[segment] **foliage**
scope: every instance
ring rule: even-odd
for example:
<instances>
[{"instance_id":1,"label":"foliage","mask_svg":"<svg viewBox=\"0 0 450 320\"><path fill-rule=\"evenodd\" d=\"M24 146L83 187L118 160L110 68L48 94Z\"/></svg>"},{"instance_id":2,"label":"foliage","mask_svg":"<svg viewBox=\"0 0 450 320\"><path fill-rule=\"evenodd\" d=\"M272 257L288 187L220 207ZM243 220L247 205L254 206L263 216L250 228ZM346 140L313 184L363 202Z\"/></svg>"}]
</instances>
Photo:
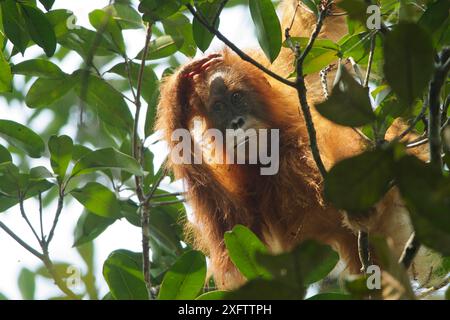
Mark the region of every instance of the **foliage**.
<instances>
[{"instance_id":1,"label":"foliage","mask_svg":"<svg viewBox=\"0 0 450 320\"><path fill-rule=\"evenodd\" d=\"M206 256L192 248L183 234L181 224L185 217L183 198L158 187L164 172L153 165L153 154L148 150L142 151L143 141L153 135L153 126L161 76L155 69L162 66L166 75L179 65L181 56L194 57L198 50L207 51L215 36L204 27L197 17L192 19L185 7L190 0L116 0L89 13L90 28L75 25L72 13L64 9L53 9L54 0L1 0L0 5L0 96L6 104L18 103L30 115L21 123L1 118L0 124L0 213L18 208L26 219L23 202L32 197L41 204L40 216L56 201L58 205L52 229L35 233L40 249L25 248L43 262L37 270L21 269L17 283L24 299L34 299L37 277L52 278L63 294L54 299L100 298L95 280L94 240L119 218L145 230L152 254L149 270L145 270L145 254L117 248L103 263L103 277L110 291L103 299L148 299L149 295L159 299L304 299L309 288L318 292L310 300L383 298L395 288L403 288L401 298L415 298L405 271L392 257L389 246L383 239L371 239L377 254L382 257L384 286L381 291L367 291L366 276L345 280L345 287L327 291L323 280L332 278L331 272L338 262L338 255L329 247L308 240L287 253L273 255L251 230L239 225L225 233L224 241L232 261L248 282L233 292L213 291L214 284L206 286ZM422 106L428 107L430 81L449 60L449 4L448 0L380 1L384 29L374 31L367 28L366 0L343 0L338 5L347 12L348 34L338 41L317 38L303 64L303 76L318 72L339 58L343 61L351 58L359 69L370 69L370 89L341 66L329 99L316 107L321 115L342 126L359 127L369 140L366 153L342 161L332 168L325 178L325 197L335 206L353 215L365 215L393 186L397 186L405 200L420 242L446 256L450 255L450 177L447 171L407 155L404 140L385 141L386 131L396 117L402 117L412 131L425 138L429 133L427 108L422 115ZM305 49L310 38L292 37L284 41L274 2L267 0L238 1L200 0L194 6L206 22L218 30L222 11L243 4L254 24L257 39L263 52L270 61L275 61L283 47ZM74 198L84 207L74 228L74 246L87 266L81 276L84 290L74 293L66 283L73 274L68 263L51 261L49 247L60 215L64 213L64 203ZM130 30L147 30L151 26L151 40L146 48L142 37L142 50L132 57L124 33ZM448 122L449 81L446 73L443 88L438 88L438 101L442 101L442 124ZM83 62L70 72L59 66L75 53ZM36 132L32 124L45 112L52 116L46 127ZM317 0L303 0L304 5L318 16L321 9ZM146 196L151 203L149 224L142 223ZM145 121L144 138L133 132L139 117ZM442 143L448 170L450 155L450 143ZM64 134L66 125L79 128L73 137ZM33 47L39 48L39 56L30 58L23 57ZM148 272L153 289L147 288L145 276ZM34 166L34 159L39 159L45 166ZM17 79L23 79L26 85L18 85Z\"/></svg>"}]
</instances>

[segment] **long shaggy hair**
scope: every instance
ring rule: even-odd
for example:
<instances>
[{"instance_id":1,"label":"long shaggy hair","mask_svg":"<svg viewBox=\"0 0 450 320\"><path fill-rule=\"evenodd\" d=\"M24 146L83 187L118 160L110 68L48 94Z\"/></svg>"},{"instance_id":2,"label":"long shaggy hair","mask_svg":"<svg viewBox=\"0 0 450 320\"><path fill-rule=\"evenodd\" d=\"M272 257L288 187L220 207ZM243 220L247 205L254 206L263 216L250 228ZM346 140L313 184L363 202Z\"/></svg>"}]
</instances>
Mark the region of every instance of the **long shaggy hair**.
<instances>
[{"instance_id":1,"label":"long shaggy hair","mask_svg":"<svg viewBox=\"0 0 450 320\"><path fill-rule=\"evenodd\" d=\"M360 268L357 249L356 231L361 229L373 233L379 233L393 239L396 254L400 256L404 244L412 231L408 214L396 190L392 190L376 207L373 215L363 220L355 221L349 220L344 213L325 203L322 197L322 180L310 152L308 136L303 118L299 112L300 108L297 91L269 77L260 70L225 49L222 53L224 60L220 67L226 83L230 88L244 86L252 90L264 116L265 128L280 128L280 164L278 174L271 176L259 175L259 165L243 165L214 163L192 164L167 164L178 179L183 179L187 190L187 199L194 212L194 218L187 228L195 247L206 253L211 259L210 268L218 287L228 289L237 287L245 280L235 268L229 258L223 240L225 232L230 230L237 224L242 224L252 229L267 245L273 252L288 251L304 239L313 239L332 246L346 263L349 272L358 273ZM161 99L158 107L156 129L164 131L164 138L172 149L175 144L170 137L173 131L180 128L192 129L193 119L203 119L206 128L211 125L206 115L201 97L208 94L208 80L195 84L187 83L178 72L164 80L161 90ZM312 108L313 119L316 127L319 148L327 170L337 162L364 151L366 147L364 142L354 130L337 125L323 118ZM282 2L283 20L283 30L293 22L290 32L292 36L310 36L316 21L315 16L303 8L296 10L298 1L289 0ZM278 60L272 65L259 52L249 51L251 57L285 77L293 72L293 56L291 50L283 48ZM341 16L332 16L327 18L319 37L337 40L347 33L345 18ZM324 99L318 75L307 76L308 100L312 107ZM400 129L401 125L393 128L388 135L394 136ZM213 73L220 70L213 70L208 73Z\"/></svg>"}]
</instances>

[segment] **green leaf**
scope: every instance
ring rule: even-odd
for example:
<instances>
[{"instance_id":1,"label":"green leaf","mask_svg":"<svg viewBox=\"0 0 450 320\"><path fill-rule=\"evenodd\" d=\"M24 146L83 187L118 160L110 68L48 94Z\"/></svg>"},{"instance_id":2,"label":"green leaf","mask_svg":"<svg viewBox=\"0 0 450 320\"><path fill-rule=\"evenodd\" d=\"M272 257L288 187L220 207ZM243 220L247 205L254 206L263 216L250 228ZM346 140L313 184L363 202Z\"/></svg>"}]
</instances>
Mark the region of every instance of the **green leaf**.
<instances>
[{"instance_id":1,"label":"green leaf","mask_svg":"<svg viewBox=\"0 0 450 320\"><path fill-rule=\"evenodd\" d=\"M76 91L79 97L96 110L98 115L103 122L110 125L128 131L133 127L133 119L127 104L122 95L107 82L93 75L88 76L85 82L80 81L84 78L82 75L78 75L80 80L76 86Z\"/></svg>"},{"instance_id":2,"label":"green leaf","mask_svg":"<svg viewBox=\"0 0 450 320\"><path fill-rule=\"evenodd\" d=\"M196 44L194 40L192 26L190 21L183 13L178 13L163 21L164 29L167 34L174 36L179 36L184 39L183 44L184 45L178 50L189 57L194 57L197 51Z\"/></svg>"},{"instance_id":3,"label":"green leaf","mask_svg":"<svg viewBox=\"0 0 450 320\"><path fill-rule=\"evenodd\" d=\"M47 107L56 102L65 96L69 91L75 87L76 82L74 78L70 76L60 78L56 79L52 79L40 78L35 81L29 90L26 96L25 101L28 107L32 108L36 108Z\"/></svg>"},{"instance_id":4,"label":"green leaf","mask_svg":"<svg viewBox=\"0 0 450 320\"><path fill-rule=\"evenodd\" d=\"M340 67L341 72L340 77L337 83L334 87L330 96L327 100L321 103L316 106L317 111L323 116L332 121L340 125L358 127L370 123L376 119L371 106L368 89L360 85L356 81L348 72L344 67Z\"/></svg>"},{"instance_id":5,"label":"green leaf","mask_svg":"<svg viewBox=\"0 0 450 320\"><path fill-rule=\"evenodd\" d=\"M386 79L393 90L397 95L401 102L411 107L416 99L420 97L428 84L434 69L434 51L431 39L429 35L423 28L416 24L410 23L400 23L386 36L384 48L384 54L385 60L384 67L384 71Z\"/></svg>"},{"instance_id":6,"label":"green leaf","mask_svg":"<svg viewBox=\"0 0 450 320\"><path fill-rule=\"evenodd\" d=\"M183 46L184 40L180 35L173 36L169 35L163 35L151 41L150 43L146 60L154 60L164 58L172 55L175 53ZM142 50L135 58L142 60L143 52Z\"/></svg>"},{"instance_id":7,"label":"green leaf","mask_svg":"<svg viewBox=\"0 0 450 320\"><path fill-rule=\"evenodd\" d=\"M103 265L103 275L111 291L111 293L114 299L123 300L148 300L148 295L142 272L142 254L124 250L117 250L112 252Z\"/></svg>"},{"instance_id":8,"label":"green leaf","mask_svg":"<svg viewBox=\"0 0 450 320\"><path fill-rule=\"evenodd\" d=\"M81 278L85 285L86 291L90 299L94 300L98 300L98 289L96 285L96 279L95 275L96 267L94 259L95 253L95 248L93 243L94 242L90 241L82 245L77 246L76 249L78 253L81 257L85 263L87 268L87 271Z\"/></svg>"},{"instance_id":9,"label":"green leaf","mask_svg":"<svg viewBox=\"0 0 450 320\"><path fill-rule=\"evenodd\" d=\"M59 67L50 61L43 59L31 59L22 62L16 65L13 65L11 69L14 74L19 74L27 76L37 77L47 79L59 79L64 77L65 73L61 71Z\"/></svg>"},{"instance_id":10,"label":"green leaf","mask_svg":"<svg viewBox=\"0 0 450 320\"><path fill-rule=\"evenodd\" d=\"M6 148L2 145L0 145L0 163L8 162L12 162L12 157L10 153L7 148Z\"/></svg>"},{"instance_id":11,"label":"green leaf","mask_svg":"<svg viewBox=\"0 0 450 320\"><path fill-rule=\"evenodd\" d=\"M319 39L321 38L315 40L314 44L311 50L307 56L304 62L303 69L303 74L306 75L320 71L333 62L336 61L340 50L339 45L328 39ZM305 48L309 42L309 38L305 37L293 37L284 42L282 46L289 48L294 47L298 44L301 48Z\"/></svg>"},{"instance_id":12,"label":"green leaf","mask_svg":"<svg viewBox=\"0 0 450 320\"><path fill-rule=\"evenodd\" d=\"M325 178L325 196L336 208L346 210L351 214L366 214L369 209L379 201L388 190L390 183L394 177L394 163L392 149L382 150L367 151L360 155L346 159L336 164L330 171Z\"/></svg>"},{"instance_id":13,"label":"green leaf","mask_svg":"<svg viewBox=\"0 0 450 320\"><path fill-rule=\"evenodd\" d=\"M304 293L300 293L288 286L280 282L272 280L268 280L257 278L245 284L240 288L238 290L226 293L224 300L293 300L297 300L302 299Z\"/></svg>"},{"instance_id":14,"label":"green leaf","mask_svg":"<svg viewBox=\"0 0 450 320\"><path fill-rule=\"evenodd\" d=\"M430 4L427 9L423 14L418 22L420 26L428 30L431 34L439 30L439 29L449 17L450 2L446 0L439 0Z\"/></svg>"},{"instance_id":15,"label":"green leaf","mask_svg":"<svg viewBox=\"0 0 450 320\"><path fill-rule=\"evenodd\" d=\"M281 26L274 7L271 0L249 0L249 7L254 24L255 22L257 37L260 45L268 59L272 62L277 58L280 52L282 43L282 37Z\"/></svg>"},{"instance_id":16,"label":"green leaf","mask_svg":"<svg viewBox=\"0 0 450 320\"><path fill-rule=\"evenodd\" d=\"M309 9L317 16L318 14L318 0L301 0L308 8Z\"/></svg>"},{"instance_id":17,"label":"green leaf","mask_svg":"<svg viewBox=\"0 0 450 320\"><path fill-rule=\"evenodd\" d=\"M230 258L242 274L249 280L260 277L266 278L270 276L265 269L260 267L256 260L256 252L266 253L267 249L254 233L247 228L241 225L236 225L232 231L225 232L224 239Z\"/></svg>"},{"instance_id":18,"label":"green leaf","mask_svg":"<svg viewBox=\"0 0 450 320\"><path fill-rule=\"evenodd\" d=\"M359 300L366 299L369 297L378 298L380 294L380 290L376 289L369 289L367 285L368 275L362 275L360 276L352 275L344 279L344 284L345 290L350 293L353 299L357 299Z\"/></svg>"},{"instance_id":19,"label":"green leaf","mask_svg":"<svg viewBox=\"0 0 450 320\"><path fill-rule=\"evenodd\" d=\"M53 27L48 20L43 12L37 8L32 6L21 3L21 7L23 15L25 19L25 23L29 34L32 40L39 46L44 49L45 52L48 57L52 57L56 49L56 36Z\"/></svg>"},{"instance_id":20,"label":"green leaf","mask_svg":"<svg viewBox=\"0 0 450 320\"><path fill-rule=\"evenodd\" d=\"M363 31L352 35L345 36L338 42L340 46L342 58L350 58L354 59L356 63L364 65L368 59L369 54L370 50L371 36L370 32ZM381 42L379 36L376 39L376 47L374 53L374 59L377 59L379 54L380 49L382 45L377 42ZM375 62L374 67L378 60L374 60Z\"/></svg>"},{"instance_id":21,"label":"green leaf","mask_svg":"<svg viewBox=\"0 0 450 320\"><path fill-rule=\"evenodd\" d=\"M39 158L45 150L45 145L43 141L40 136L27 127L23 125L13 121L0 119L0 135L11 144L28 153L29 156L35 158Z\"/></svg>"},{"instance_id":22,"label":"green leaf","mask_svg":"<svg viewBox=\"0 0 450 320\"><path fill-rule=\"evenodd\" d=\"M47 180L38 179L38 180L31 179L30 175L20 174L18 168L10 162L0 163L0 212L3 212L19 203L18 193L21 192L24 200L36 196L40 193L43 193L55 185Z\"/></svg>"},{"instance_id":23,"label":"green leaf","mask_svg":"<svg viewBox=\"0 0 450 320\"><path fill-rule=\"evenodd\" d=\"M29 37L28 33L26 29L26 24L24 19L22 15L17 6L16 1L12 0L6 0L1 3L3 26L6 36L23 55L27 47L29 41Z\"/></svg>"},{"instance_id":24,"label":"green leaf","mask_svg":"<svg viewBox=\"0 0 450 320\"><path fill-rule=\"evenodd\" d=\"M161 300L191 300L196 298L201 291L205 282L206 274L206 260L203 254L198 251L190 251L181 256L178 260L169 270L164 277L160 290L158 298Z\"/></svg>"},{"instance_id":25,"label":"green leaf","mask_svg":"<svg viewBox=\"0 0 450 320\"><path fill-rule=\"evenodd\" d=\"M141 0L138 9L140 12L144 13L143 20L151 23L162 20L169 17L174 14L180 9L181 5L180 1L174 0Z\"/></svg>"},{"instance_id":26,"label":"green leaf","mask_svg":"<svg viewBox=\"0 0 450 320\"><path fill-rule=\"evenodd\" d=\"M55 1L56 0L39 0L40 3L44 6L47 11L51 9Z\"/></svg>"},{"instance_id":27,"label":"green leaf","mask_svg":"<svg viewBox=\"0 0 450 320\"><path fill-rule=\"evenodd\" d=\"M114 20L112 14L113 14L112 9L107 7L103 10L98 9L93 11L89 14L89 20L92 26L97 29L97 32L105 31L110 35L113 42L117 48L117 50L123 54L126 52L124 40L120 26L118 22Z\"/></svg>"},{"instance_id":28,"label":"green leaf","mask_svg":"<svg viewBox=\"0 0 450 320\"><path fill-rule=\"evenodd\" d=\"M33 272L26 268L22 268L18 278L18 283L21 294L23 299L26 300L33 300L35 295L35 276Z\"/></svg>"},{"instance_id":29,"label":"green leaf","mask_svg":"<svg viewBox=\"0 0 450 320\"><path fill-rule=\"evenodd\" d=\"M51 136L48 143L48 147L50 152L50 159L52 168L54 173L59 177L60 181L65 178L66 171L69 164L72 158L73 146L73 141L69 136L63 135L61 136Z\"/></svg>"},{"instance_id":30,"label":"green leaf","mask_svg":"<svg viewBox=\"0 0 450 320\"><path fill-rule=\"evenodd\" d=\"M70 17L74 17L73 12L70 11L65 9L57 9L48 12L45 14L48 20L53 27L57 40L58 40L69 32L68 23L69 19L73 19Z\"/></svg>"},{"instance_id":31,"label":"green leaf","mask_svg":"<svg viewBox=\"0 0 450 320\"><path fill-rule=\"evenodd\" d=\"M69 274L68 270L69 270L71 266L67 263L61 262L54 262L53 265L56 272L62 279L66 279L67 278ZM36 274L48 279L53 279L51 274L49 273L47 268L43 265L36 271Z\"/></svg>"},{"instance_id":32,"label":"green leaf","mask_svg":"<svg viewBox=\"0 0 450 320\"><path fill-rule=\"evenodd\" d=\"M114 192L109 189L103 185L96 182L90 182L82 188L75 189L71 191L71 195L81 203L87 210L102 217L109 218L117 218L121 217L119 203Z\"/></svg>"},{"instance_id":33,"label":"green leaf","mask_svg":"<svg viewBox=\"0 0 450 320\"><path fill-rule=\"evenodd\" d=\"M159 207L152 209L152 218L150 224L150 228L151 238L156 241L162 246L168 250L174 252L180 251L181 249L180 239L176 232L177 220L167 212L171 209Z\"/></svg>"},{"instance_id":34,"label":"green leaf","mask_svg":"<svg viewBox=\"0 0 450 320\"><path fill-rule=\"evenodd\" d=\"M42 166L38 166L31 169L30 168L29 178L30 180L35 181L39 181L55 177L53 175L46 167Z\"/></svg>"},{"instance_id":35,"label":"green leaf","mask_svg":"<svg viewBox=\"0 0 450 320\"><path fill-rule=\"evenodd\" d=\"M450 217L448 213L450 212L450 178L442 176L440 172L429 165L412 156L408 156L399 160L396 165L396 181L403 198L408 206L415 231L421 243L445 255L450 255Z\"/></svg>"},{"instance_id":36,"label":"green leaf","mask_svg":"<svg viewBox=\"0 0 450 320\"><path fill-rule=\"evenodd\" d=\"M257 254L257 260L262 267L269 271L276 280L283 283L288 287L290 287L300 293L305 291L306 287L311 284L323 279L334 269L339 260L339 255L328 246L317 243L314 241L308 240L295 247L291 252L278 255L262 254Z\"/></svg>"},{"instance_id":37,"label":"green leaf","mask_svg":"<svg viewBox=\"0 0 450 320\"><path fill-rule=\"evenodd\" d=\"M70 31L62 34L58 41L63 47L76 51L78 54L86 60L90 55L99 56L110 56L118 52L116 46L102 34L93 31L82 27L78 27ZM95 48L94 52L91 48Z\"/></svg>"},{"instance_id":38,"label":"green leaf","mask_svg":"<svg viewBox=\"0 0 450 320\"><path fill-rule=\"evenodd\" d=\"M322 293L315 295L305 300L352 300L352 296L348 294L338 293Z\"/></svg>"},{"instance_id":39,"label":"green leaf","mask_svg":"<svg viewBox=\"0 0 450 320\"><path fill-rule=\"evenodd\" d=\"M143 74L141 90L142 96L147 103L149 104L155 100L155 96L157 96L159 87L158 83L158 79L155 73L152 65L147 65L144 69ZM136 63L119 63L110 69L108 72L117 74L126 79L130 77L134 88L137 89L140 69L140 64Z\"/></svg>"},{"instance_id":40,"label":"green leaf","mask_svg":"<svg viewBox=\"0 0 450 320\"><path fill-rule=\"evenodd\" d=\"M383 271L382 278L382 290L383 298L387 300L392 299L390 296L396 296L397 299L404 299L413 300L417 298L412 288L410 278L403 265L399 263L397 255L393 253L393 248L390 247L386 239L380 236L370 236L370 242L378 261L380 267ZM385 276L389 273L389 277ZM399 293L400 297L397 297Z\"/></svg>"},{"instance_id":41,"label":"green leaf","mask_svg":"<svg viewBox=\"0 0 450 320\"><path fill-rule=\"evenodd\" d=\"M112 5L105 7L106 10L111 9L113 18L117 21L122 29L141 29L143 26L142 19L139 13L131 6L127 4L116 3Z\"/></svg>"},{"instance_id":42,"label":"green leaf","mask_svg":"<svg viewBox=\"0 0 450 320\"><path fill-rule=\"evenodd\" d=\"M93 240L106 230L106 229L117 220L113 218L107 218L91 213L87 211L84 211L79 218L75 228L75 240L73 246L77 247L87 243Z\"/></svg>"},{"instance_id":43,"label":"green leaf","mask_svg":"<svg viewBox=\"0 0 450 320\"><path fill-rule=\"evenodd\" d=\"M217 290L215 291L211 291L203 294L197 297L195 300L223 300L227 292L225 291L221 291Z\"/></svg>"},{"instance_id":44,"label":"green leaf","mask_svg":"<svg viewBox=\"0 0 450 320\"><path fill-rule=\"evenodd\" d=\"M367 10L368 4L363 0L342 0L336 5L340 8L344 9L350 19L359 21L365 25L368 17L367 14Z\"/></svg>"},{"instance_id":45,"label":"green leaf","mask_svg":"<svg viewBox=\"0 0 450 320\"><path fill-rule=\"evenodd\" d=\"M72 171L72 176L89 173L98 170L115 168L123 170L131 173L135 175L143 175L142 169L139 164L135 159L112 148L106 148L90 152L81 157L75 165Z\"/></svg>"},{"instance_id":46,"label":"green leaf","mask_svg":"<svg viewBox=\"0 0 450 320\"><path fill-rule=\"evenodd\" d=\"M214 34L207 30L195 16L192 23L192 30L193 38L199 49L204 52L208 49L210 45L214 38ZM220 18L215 19L220 13L221 5L220 1L216 1L212 2L204 2L197 5L196 6L197 11L202 14L202 16L211 26L214 22L214 28L218 29L220 22Z\"/></svg>"},{"instance_id":47,"label":"green leaf","mask_svg":"<svg viewBox=\"0 0 450 320\"><path fill-rule=\"evenodd\" d=\"M13 91L12 90L12 82L13 78L10 65L6 60L3 54L3 53L0 52L0 93L9 92Z\"/></svg>"}]
</instances>

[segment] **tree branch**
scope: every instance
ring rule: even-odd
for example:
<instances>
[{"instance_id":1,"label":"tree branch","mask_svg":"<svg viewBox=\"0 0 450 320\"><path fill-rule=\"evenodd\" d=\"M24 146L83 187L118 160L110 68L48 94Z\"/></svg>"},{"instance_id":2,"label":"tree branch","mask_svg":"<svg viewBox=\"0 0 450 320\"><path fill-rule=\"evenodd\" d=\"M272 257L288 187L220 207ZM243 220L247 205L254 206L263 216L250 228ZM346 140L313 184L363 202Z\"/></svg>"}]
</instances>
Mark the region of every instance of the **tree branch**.
<instances>
[{"instance_id":1,"label":"tree branch","mask_svg":"<svg viewBox=\"0 0 450 320\"><path fill-rule=\"evenodd\" d=\"M36 250L30 246L25 242L10 229L3 223L0 220L0 228L2 229L12 238L19 244L29 252L41 260L43 259L43 255Z\"/></svg>"},{"instance_id":2,"label":"tree branch","mask_svg":"<svg viewBox=\"0 0 450 320\"><path fill-rule=\"evenodd\" d=\"M441 125L441 109L440 96L441 90L445 82L450 69L450 48L444 48L440 55L440 62L430 83L429 96L429 132L430 158L431 164L436 167L442 169L442 156Z\"/></svg>"},{"instance_id":3,"label":"tree branch","mask_svg":"<svg viewBox=\"0 0 450 320\"><path fill-rule=\"evenodd\" d=\"M29 220L26 214L23 203L24 202L23 197L20 193L19 198L19 204L21 215L26 222L28 226L37 240L40 245L42 245L42 241L43 241L38 235L33 226Z\"/></svg>"},{"instance_id":4,"label":"tree branch","mask_svg":"<svg viewBox=\"0 0 450 320\"><path fill-rule=\"evenodd\" d=\"M307 98L307 90L303 73L303 64L305 59L312 48L316 39L320 32L329 9L333 1L326 0L319 13L315 29L314 30L304 51L301 54L299 45L297 45L295 51L297 65L296 69L297 73L295 87L298 93L300 103L301 111L303 115L308 132L310 148L316 164L322 177L326 176L327 172L320 155L317 142L317 136ZM287 31L287 36L289 36L289 32Z\"/></svg>"},{"instance_id":5,"label":"tree branch","mask_svg":"<svg viewBox=\"0 0 450 320\"><path fill-rule=\"evenodd\" d=\"M441 91L450 70L450 47L448 47L443 49L439 56L439 61L432 79L430 83L428 99L429 109L429 134L428 138L430 147L430 164L442 171L443 167L442 154L441 127L441 119L440 96ZM414 232L408 242L400 259L400 262L408 269L415 257L420 247L420 243Z\"/></svg>"},{"instance_id":6,"label":"tree branch","mask_svg":"<svg viewBox=\"0 0 450 320\"><path fill-rule=\"evenodd\" d=\"M61 278L61 276L57 271L54 266L49 256L48 251L45 251L44 254L41 259L43 262L48 271L52 277L55 283L61 291L65 293L68 297L74 300L80 300L80 297L75 294L67 285L65 281Z\"/></svg>"},{"instance_id":7,"label":"tree branch","mask_svg":"<svg viewBox=\"0 0 450 320\"><path fill-rule=\"evenodd\" d=\"M150 206L145 202L146 198L143 189L143 182L142 177L136 175L135 178L136 190L136 194L141 204L140 208L141 210L141 226L142 238L143 260L143 273L149 299L154 299L152 288L152 285L150 272L149 241L150 237L149 230L149 226ZM135 102L136 109L134 122L132 140L133 138L133 148L132 150L133 156L142 166L142 143L139 138L138 129L141 107L141 96L146 59L148 54L150 41L152 34L152 25L148 25L143 53L140 67L137 82L137 86L135 98Z\"/></svg>"},{"instance_id":8,"label":"tree branch","mask_svg":"<svg viewBox=\"0 0 450 320\"><path fill-rule=\"evenodd\" d=\"M64 201L64 192L62 188L60 186L58 201L57 207L54 219L53 224L49 233L49 235L47 239L44 243L44 247L48 250L49 245L53 238L55 230L59 220L59 218L62 212Z\"/></svg>"},{"instance_id":9,"label":"tree branch","mask_svg":"<svg viewBox=\"0 0 450 320\"><path fill-rule=\"evenodd\" d=\"M208 31L216 36L238 55L241 59L250 63L268 75L282 83L283 83L291 87L295 88L295 83L277 74L265 67L261 64L253 59L234 44L224 36L221 32L217 30L201 17L195 9L190 4L186 4L187 8L191 13Z\"/></svg>"}]
</instances>

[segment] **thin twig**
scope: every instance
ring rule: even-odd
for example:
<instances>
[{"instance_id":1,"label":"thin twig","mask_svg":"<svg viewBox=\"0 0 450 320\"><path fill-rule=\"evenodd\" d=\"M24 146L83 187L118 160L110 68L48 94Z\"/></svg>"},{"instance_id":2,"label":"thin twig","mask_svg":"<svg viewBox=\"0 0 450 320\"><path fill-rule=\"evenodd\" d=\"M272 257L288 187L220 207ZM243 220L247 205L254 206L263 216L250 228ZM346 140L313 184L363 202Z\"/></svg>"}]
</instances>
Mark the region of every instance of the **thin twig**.
<instances>
[{"instance_id":1,"label":"thin twig","mask_svg":"<svg viewBox=\"0 0 450 320\"><path fill-rule=\"evenodd\" d=\"M420 247L420 243L417 238L415 233L413 232L407 242L400 258L399 261L407 269L409 269Z\"/></svg>"},{"instance_id":2,"label":"thin twig","mask_svg":"<svg viewBox=\"0 0 450 320\"><path fill-rule=\"evenodd\" d=\"M366 272L370 262L369 240L368 233L364 231L359 231L358 234L358 250L359 258L361 262L361 272Z\"/></svg>"},{"instance_id":3,"label":"thin twig","mask_svg":"<svg viewBox=\"0 0 450 320\"><path fill-rule=\"evenodd\" d=\"M45 242L44 230L43 225L43 210L42 199L42 195L40 191L39 191L38 195L39 207L39 212L40 226L40 230L42 242Z\"/></svg>"},{"instance_id":4,"label":"thin twig","mask_svg":"<svg viewBox=\"0 0 450 320\"><path fill-rule=\"evenodd\" d=\"M436 285L426 289L417 296L419 297L417 298L422 299L432 294L448 285L450 281L450 277L446 277L442 282Z\"/></svg>"},{"instance_id":5,"label":"thin twig","mask_svg":"<svg viewBox=\"0 0 450 320\"><path fill-rule=\"evenodd\" d=\"M135 103L133 102L137 100L137 98L133 85L132 81L132 77L130 67L130 61L126 56L125 58L125 67L127 74L129 84L130 88L130 90L132 94L134 101L131 102Z\"/></svg>"},{"instance_id":6,"label":"thin twig","mask_svg":"<svg viewBox=\"0 0 450 320\"><path fill-rule=\"evenodd\" d=\"M159 202L151 202L149 203L151 207L165 206L169 206L170 205L184 203L185 201L185 199L180 199L176 200L172 200Z\"/></svg>"},{"instance_id":7,"label":"thin twig","mask_svg":"<svg viewBox=\"0 0 450 320\"><path fill-rule=\"evenodd\" d=\"M153 199L157 199L169 197L183 196L186 194L183 192L173 192L175 193L158 194L153 195L152 198Z\"/></svg>"},{"instance_id":8,"label":"thin twig","mask_svg":"<svg viewBox=\"0 0 450 320\"><path fill-rule=\"evenodd\" d=\"M375 47L376 47L376 34L373 34L371 38L370 51L369 56L368 65L367 69L366 74L363 85L366 88L368 88L369 84L370 76L373 63Z\"/></svg>"},{"instance_id":9,"label":"thin twig","mask_svg":"<svg viewBox=\"0 0 450 320\"><path fill-rule=\"evenodd\" d=\"M59 220L59 218L62 212L64 201L64 193L61 187L60 188L57 207L54 218L53 224L50 231L47 240L43 243L45 243L45 248L48 249L49 245L53 238L55 230Z\"/></svg>"},{"instance_id":10,"label":"thin twig","mask_svg":"<svg viewBox=\"0 0 450 320\"><path fill-rule=\"evenodd\" d=\"M29 245L25 242L10 229L3 223L0 220L0 228L2 229L12 238L19 244L29 252L38 258L42 260L43 256L43 255Z\"/></svg>"},{"instance_id":11,"label":"thin twig","mask_svg":"<svg viewBox=\"0 0 450 320\"><path fill-rule=\"evenodd\" d=\"M415 148L425 144L428 143L429 139L427 138L422 138L424 139L419 139L416 141L414 141L406 145L407 148ZM450 123L450 118L446 119L441 127L441 133Z\"/></svg>"},{"instance_id":12,"label":"thin twig","mask_svg":"<svg viewBox=\"0 0 450 320\"><path fill-rule=\"evenodd\" d=\"M42 244L42 240L38 235L36 231L31 223L28 218L25 211L23 203L24 202L23 197L21 194L19 197L19 204L21 215L26 222L28 226L34 235L40 245Z\"/></svg>"},{"instance_id":13,"label":"thin twig","mask_svg":"<svg viewBox=\"0 0 450 320\"><path fill-rule=\"evenodd\" d=\"M164 168L158 179L156 181L152 186L152 187L146 197L145 198L143 205L149 205L151 200L156 197L155 193L157 189L161 183L163 179L167 174L167 168Z\"/></svg>"},{"instance_id":14,"label":"thin twig","mask_svg":"<svg viewBox=\"0 0 450 320\"><path fill-rule=\"evenodd\" d=\"M359 128L353 127L352 126L353 131L354 131L362 138L363 138L364 141L371 144L372 142L372 140L362 132Z\"/></svg>"},{"instance_id":15,"label":"thin twig","mask_svg":"<svg viewBox=\"0 0 450 320\"><path fill-rule=\"evenodd\" d=\"M416 117L404 131L397 137L396 136L396 140L400 141L404 138L411 132L412 132L417 124L422 118L425 114L427 109L428 109L428 99L426 99L426 100L423 104L422 108L420 112Z\"/></svg>"}]
</instances>

